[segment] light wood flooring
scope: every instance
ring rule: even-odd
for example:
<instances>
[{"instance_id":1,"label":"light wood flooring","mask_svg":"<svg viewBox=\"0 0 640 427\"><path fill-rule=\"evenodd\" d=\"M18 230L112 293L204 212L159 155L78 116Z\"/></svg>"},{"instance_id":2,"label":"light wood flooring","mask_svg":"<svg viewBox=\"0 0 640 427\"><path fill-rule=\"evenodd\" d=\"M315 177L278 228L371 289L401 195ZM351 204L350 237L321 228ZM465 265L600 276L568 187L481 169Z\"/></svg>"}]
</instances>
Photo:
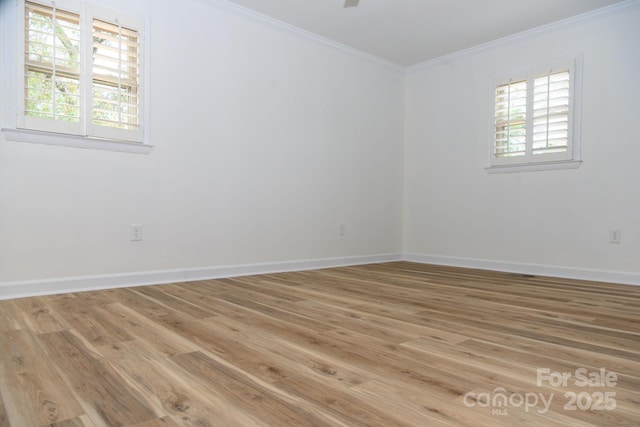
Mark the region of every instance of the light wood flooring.
<instances>
[{"instance_id":1,"label":"light wood flooring","mask_svg":"<svg viewBox=\"0 0 640 427\"><path fill-rule=\"evenodd\" d=\"M24 427L131 426L141 427L210 426L473 426L640 425L640 287L516 275L400 262L39 297L0 301L0 426ZM551 374L570 373L565 385L537 381L538 367ZM615 383L596 384L601 373L617 376ZM591 386L584 385L581 376L589 377Z\"/></svg>"}]
</instances>

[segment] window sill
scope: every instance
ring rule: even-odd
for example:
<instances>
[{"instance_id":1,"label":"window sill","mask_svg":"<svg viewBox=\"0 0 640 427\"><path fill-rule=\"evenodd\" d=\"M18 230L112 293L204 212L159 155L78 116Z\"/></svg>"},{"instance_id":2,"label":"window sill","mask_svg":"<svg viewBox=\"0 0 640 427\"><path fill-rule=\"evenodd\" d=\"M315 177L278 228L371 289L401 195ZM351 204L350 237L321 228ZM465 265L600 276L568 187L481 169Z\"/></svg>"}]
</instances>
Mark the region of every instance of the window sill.
<instances>
[{"instance_id":1,"label":"window sill","mask_svg":"<svg viewBox=\"0 0 640 427\"><path fill-rule=\"evenodd\" d=\"M71 135L22 129L1 128L7 140L20 142L24 142L89 149L131 153L140 154L149 154L154 146L141 143L137 143L114 140Z\"/></svg>"},{"instance_id":2,"label":"window sill","mask_svg":"<svg viewBox=\"0 0 640 427\"><path fill-rule=\"evenodd\" d=\"M561 161L556 161L533 163L512 164L506 165L495 165L484 168L489 174L510 173L540 171L553 170L576 169L579 167L582 162L581 160L565 160Z\"/></svg>"}]
</instances>

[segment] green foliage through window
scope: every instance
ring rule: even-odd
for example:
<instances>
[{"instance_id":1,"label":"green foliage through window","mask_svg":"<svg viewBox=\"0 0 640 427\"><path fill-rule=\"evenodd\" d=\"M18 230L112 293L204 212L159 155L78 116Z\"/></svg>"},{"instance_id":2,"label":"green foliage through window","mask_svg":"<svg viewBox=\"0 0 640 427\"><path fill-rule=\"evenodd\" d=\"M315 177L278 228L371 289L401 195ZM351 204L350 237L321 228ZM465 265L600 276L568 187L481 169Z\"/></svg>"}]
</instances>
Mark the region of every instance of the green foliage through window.
<instances>
[{"instance_id":1,"label":"green foliage through window","mask_svg":"<svg viewBox=\"0 0 640 427\"><path fill-rule=\"evenodd\" d=\"M25 13L26 42L25 59L25 115L71 122L78 122L80 117L80 54L79 15L32 3L27 3Z\"/></svg>"}]
</instances>

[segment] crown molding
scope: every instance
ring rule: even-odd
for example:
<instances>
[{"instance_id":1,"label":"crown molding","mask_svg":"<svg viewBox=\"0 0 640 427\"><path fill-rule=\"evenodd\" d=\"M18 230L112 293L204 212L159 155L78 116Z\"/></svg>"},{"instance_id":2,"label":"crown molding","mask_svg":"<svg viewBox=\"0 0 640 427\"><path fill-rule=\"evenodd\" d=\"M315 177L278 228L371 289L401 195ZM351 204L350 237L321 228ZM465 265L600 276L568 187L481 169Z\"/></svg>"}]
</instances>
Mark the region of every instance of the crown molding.
<instances>
[{"instance_id":1,"label":"crown molding","mask_svg":"<svg viewBox=\"0 0 640 427\"><path fill-rule=\"evenodd\" d=\"M454 60L455 59L469 55L478 53L489 49L536 36L546 32L555 30L579 23L587 22L594 19L617 13L632 7L640 6L640 0L627 0L619 3L601 8L588 12L524 31L458 51L416 64L411 66L405 67L405 72L410 73Z\"/></svg>"},{"instance_id":2,"label":"crown molding","mask_svg":"<svg viewBox=\"0 0 640 427\"><path fill-rule=\"evenodd\" d=\"M609 15L628 8L640 5L640 0L628 0L541 26L451 53L410 66L404 66L362 51L293 25L232 2L228 0L197 0L206 5L213 6L231 13L252 19L319 44L329 47L386 67L392 70L409 73L453 60L457 58L476 53L498 46L510 43L514 41L529 38L548 31L565 27L580 22L588 21L604 15Z\"/></svg>"},{"instance_id":3,"label":"crown molding","mask_svg":"<svg viewBox=\"0 0 640 427\"><path fill-rule=\"evenodd\" d=\"M321 45L329 47L386 67L395 71L403 72L405 67L396 63L362 51L293 25L274 18L251 9L226 0L198 0L202 3L245 17L295 35Z\"/></svg>"}]
</instances>

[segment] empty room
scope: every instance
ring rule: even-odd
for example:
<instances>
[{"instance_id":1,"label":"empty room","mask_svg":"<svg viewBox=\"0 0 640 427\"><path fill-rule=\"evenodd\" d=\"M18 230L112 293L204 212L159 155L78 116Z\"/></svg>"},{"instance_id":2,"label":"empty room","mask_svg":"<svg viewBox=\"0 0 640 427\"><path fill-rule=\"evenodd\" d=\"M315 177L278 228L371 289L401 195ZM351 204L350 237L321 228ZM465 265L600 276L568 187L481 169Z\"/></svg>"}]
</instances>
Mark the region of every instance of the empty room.
<instances>
[{"instance_id":1,"label":"empty room","mask_svg":"<svg viewBox=\"0 0 640 427\"><path fill-rule=\"evenodd\" d=\"M632 127L640 121L640 0L0 0L0 427L413 426L640 426L640 136Z\"/></svg>"}]
</instances>

